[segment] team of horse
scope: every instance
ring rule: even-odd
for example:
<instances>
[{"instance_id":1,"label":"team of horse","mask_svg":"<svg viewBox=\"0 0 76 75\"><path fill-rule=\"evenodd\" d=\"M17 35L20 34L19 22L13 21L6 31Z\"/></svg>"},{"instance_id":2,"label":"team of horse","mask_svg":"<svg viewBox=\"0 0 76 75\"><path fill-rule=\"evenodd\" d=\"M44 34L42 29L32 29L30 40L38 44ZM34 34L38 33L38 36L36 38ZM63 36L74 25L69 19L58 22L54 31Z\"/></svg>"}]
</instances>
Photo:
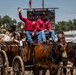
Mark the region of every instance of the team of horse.
<instances>
[{"instance_id":1,"label":"team of horse","mask_svg":"<svg viewBox=\"0 0 76 75\"><path fill-rule=\"evenodd\" d=\"M65 61L63 62L63 66L67 66L68 65L68 61L69 61L74 64L72 66L70 69L70 74L73 75L73 72L76 66L76 44L72 42L68 42L67 45L66 49L67 57ZM66 75L67 70L66 69L65 67L63 70L64 75L65 74ZM71 64L70 63L70 65L71 65Z\"/></svg>"},{"instance_id":2,"label":"team of horse","mask_svg":"<svg viewBox=\"0 0 76 75\"><path fill-rule=\"evenodd\" d=\"M32 53L28 56L30 56L29 62L31 60L33 60L34 68L33 66L34 75L39 75L39 70L42 69L43 70L42 75L45 75L48 68L50 71L50 75L56 75L58 71L60 63L62 60L62 56L65 54L66 50L67 42L66 44L64 33L63 35L63 32L61 37L58 35L57 34L58 40L57 42L43 43L41 43L37 45L35 45L31 44L29 48L30 49L26 49L30 51L29 53ZM52 53L51 55L52 49L54 54L53 59L51 57ZM53 61L54 60L56 61Z\"/></svg>"},{"instance_id":3,"label":"team of horse","mask_svg":"<svg viewBox=\"0 0 76 75\"><path fill-rule=\"evenodd\" d=\"M63 62L63 66L67 66L68 65L68 61L72 62L74 67L76 66L76 59L75 61L76 57L76 44L72 42L66 42L64 33L63 32L61 38L58 34L57 36L58 40L57 42L53 42L52 44L52 42L48 44L44 44L42 43L36 46L32 46L32 49L34 52L35 61L36 65L34 71L35 69L35 75L38 75L40 73L38 71L40 70L38 69L42 67L43 69L43 74L41 75L45 75L46 74L46 70L49 69L50 71L50 75L57 75L58 74L58 70L60 65L60 62ZM51 50L54 49L54 50L53 54L54 52L54 57L55 61L54 62L51 58ZM63 73L66 75L66 72L67 68L63 68ZM73 70L75 69L71 69L71 75L73 75Z\"/></svg>"}]
</instances>

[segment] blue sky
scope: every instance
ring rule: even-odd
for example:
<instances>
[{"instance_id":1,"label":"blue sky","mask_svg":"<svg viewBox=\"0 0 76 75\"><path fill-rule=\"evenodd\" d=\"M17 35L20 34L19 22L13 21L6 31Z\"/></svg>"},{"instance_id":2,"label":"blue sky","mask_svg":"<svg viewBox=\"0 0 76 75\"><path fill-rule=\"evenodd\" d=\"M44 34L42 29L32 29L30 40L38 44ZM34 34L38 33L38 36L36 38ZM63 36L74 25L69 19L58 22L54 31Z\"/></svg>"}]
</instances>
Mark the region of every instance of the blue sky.
<instances>
[{"instance_id":1,"label":"blue sky","mask_svg":"<svg viewBox=\"0 0 76 75\"><path fill-rule=\"evenodd\" d=\"M44 6L48 8L49 7L57 7L60 9L56 9L56 20L55 18L56 22L64 20L65 21L67 21L71 19L72 21L72 19L76 19L76 7L75 9L76 5L76 0L44 0ZM12 19L17 19L15 20L20 21L19 16L18 18L18 13L17 8L20 7L23 9L24 8L28 8L29 6L29 2L28 4L29 0L0 0L0 14L2 17L6 15L10 16ZM32 0L32 7L42 7L42 0ZM25 18L26 16L26 11L24 10L22 10L22 13Z\"/></svg>"}]
</instances>

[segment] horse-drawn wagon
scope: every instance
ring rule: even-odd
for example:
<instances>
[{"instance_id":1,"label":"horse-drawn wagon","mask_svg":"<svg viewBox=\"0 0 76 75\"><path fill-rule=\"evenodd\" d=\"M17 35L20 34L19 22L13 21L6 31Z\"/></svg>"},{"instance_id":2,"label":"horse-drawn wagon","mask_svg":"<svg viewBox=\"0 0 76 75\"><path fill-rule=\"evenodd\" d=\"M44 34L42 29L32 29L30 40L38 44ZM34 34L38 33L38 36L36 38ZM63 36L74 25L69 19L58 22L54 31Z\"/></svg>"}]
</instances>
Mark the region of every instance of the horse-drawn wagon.
<instances>
[{"instance_id":1,"label":"horse-drawn wagon","mask_svg":"<svg viewBox=\"0 0 76 75\"><path fill-rule=\"evenodd\" d=\"M27 45L26 41L23 42L23 46L19 45L21 44L16 41L0 41L0 74L3 75L11 75L9 74L14 75L25 75L27 74L27 71L33 71L32 73L34 73L34 75L39 75L39 70L43 70L43 75L44 75L44 74L48 68L50 70L50 74L53 74L51 73L53 72L54 75L56 75L59 68L59 62L61 62L61 61L60 57L61 58L60 54L65 50L66 46L66 45L65 41L61 41L64 40L65 40L64 37L63 33L61 39L59 36L58 38L59 42L53 43L52 42L48 44L42 43L41 43L38 45L31 45L33 44L29 45L29 44ZM57 62L56 62L51 59L51 55L50 52L53 48L54 49L55 57ZM54 67L56 68L54 68L55 72L53 71L51 71L54 69L51 67L55 66ZM28 73L29 74L31 72Z\"/></svg>"},{"instance_id":2,"label":"horse-drawn wagon","mask_svg":"<svg viewBox=\"0 0 76 75\"><path fill-rule=\"evenodd\" d=\"M0 73L1 75L8 75L10 73L10 70L9 69L12 68L12 73L13 71L16 71L16 70L20 72L20 70L21 70L22 74L25 73L23 72L24 71L24 68L23 68L24 66L23 66L23 62L22 62L23 61L21 57L21 47L20 44L17 42L16 41L2 41L0 42ZM21 69L19 70L19 69ZM20 57L19 56L20 56ZM12 67L13 67L13 68ZM21 75L21 74L20 74Z\"/></svg>"}]
</instances>

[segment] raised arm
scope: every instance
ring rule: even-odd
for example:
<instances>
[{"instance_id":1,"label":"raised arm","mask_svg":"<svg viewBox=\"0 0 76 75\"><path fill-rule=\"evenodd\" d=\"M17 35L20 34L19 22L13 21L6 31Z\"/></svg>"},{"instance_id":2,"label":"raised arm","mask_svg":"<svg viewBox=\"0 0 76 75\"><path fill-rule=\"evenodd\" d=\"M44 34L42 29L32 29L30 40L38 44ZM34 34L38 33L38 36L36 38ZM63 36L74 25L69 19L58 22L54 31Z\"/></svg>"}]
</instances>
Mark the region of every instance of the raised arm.
<instances>
[{"instance_id":1,"label":"raised arm","mask_svg":"<svg viewBox=\"0 0 76 75\"><path fill-rule=\"evenodd\" d=\"M21 8L19 6L18 10L18 14L20 19L25 22L26 20L27 19L23 17L21 13Z\"/></svg>"}]
</instances>

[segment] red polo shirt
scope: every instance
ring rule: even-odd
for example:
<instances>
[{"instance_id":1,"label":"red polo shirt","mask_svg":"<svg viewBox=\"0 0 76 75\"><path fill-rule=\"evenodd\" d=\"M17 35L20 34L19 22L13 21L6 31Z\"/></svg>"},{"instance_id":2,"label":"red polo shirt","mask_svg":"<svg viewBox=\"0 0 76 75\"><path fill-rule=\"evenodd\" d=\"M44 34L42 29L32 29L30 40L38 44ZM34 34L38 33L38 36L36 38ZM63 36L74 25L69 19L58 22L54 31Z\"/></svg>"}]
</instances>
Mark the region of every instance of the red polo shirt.
<instances>
[{"instance_id":1,"label":"red polo shirt","mask_svg":"<svg viewBox=\"0 0 76 75\"><path fill-rule=\"evenodd\" d=\"M37 30L40 31L44 29L44 21L40 19L38 19L37 24Z\"/></svg>"},{"instance_id":2,"label":"red polo shirt","mask_svg":"<svg viewBox=\"0 0 76 75\"><path fill-rule=\"evenodd\" d=\"M36 21L31 21L27 18L22 17L22 15L20 11L19 13L19 17L25 24L25 29L24 27L25 31L29 30L30 31L34 31L35 34L37 30L36 28L37 24Z\"/></svg>"},{"instance_id":3,"label":"red polo shirt","mask_svg":"<svg viewBox=\"0 0 76 75\"><path fill-rule=\"evenodd\" d=\"M44 22L44 29L50 30L51 29L51 25L49 21L50 20L48 20Z\"/></svg>"},{"instance_id":4,"label":"red polo shirt","mask_svg":"<svg viewBox=\"0 0 76 75\"><path fill-rule=\"evenodd\" d=\"M43 19L38 19L37 24L37 30L40 31L45 29L50 30L51 29L49 20L45 21L41 20Z\"/></svg>"}]
</instances>

